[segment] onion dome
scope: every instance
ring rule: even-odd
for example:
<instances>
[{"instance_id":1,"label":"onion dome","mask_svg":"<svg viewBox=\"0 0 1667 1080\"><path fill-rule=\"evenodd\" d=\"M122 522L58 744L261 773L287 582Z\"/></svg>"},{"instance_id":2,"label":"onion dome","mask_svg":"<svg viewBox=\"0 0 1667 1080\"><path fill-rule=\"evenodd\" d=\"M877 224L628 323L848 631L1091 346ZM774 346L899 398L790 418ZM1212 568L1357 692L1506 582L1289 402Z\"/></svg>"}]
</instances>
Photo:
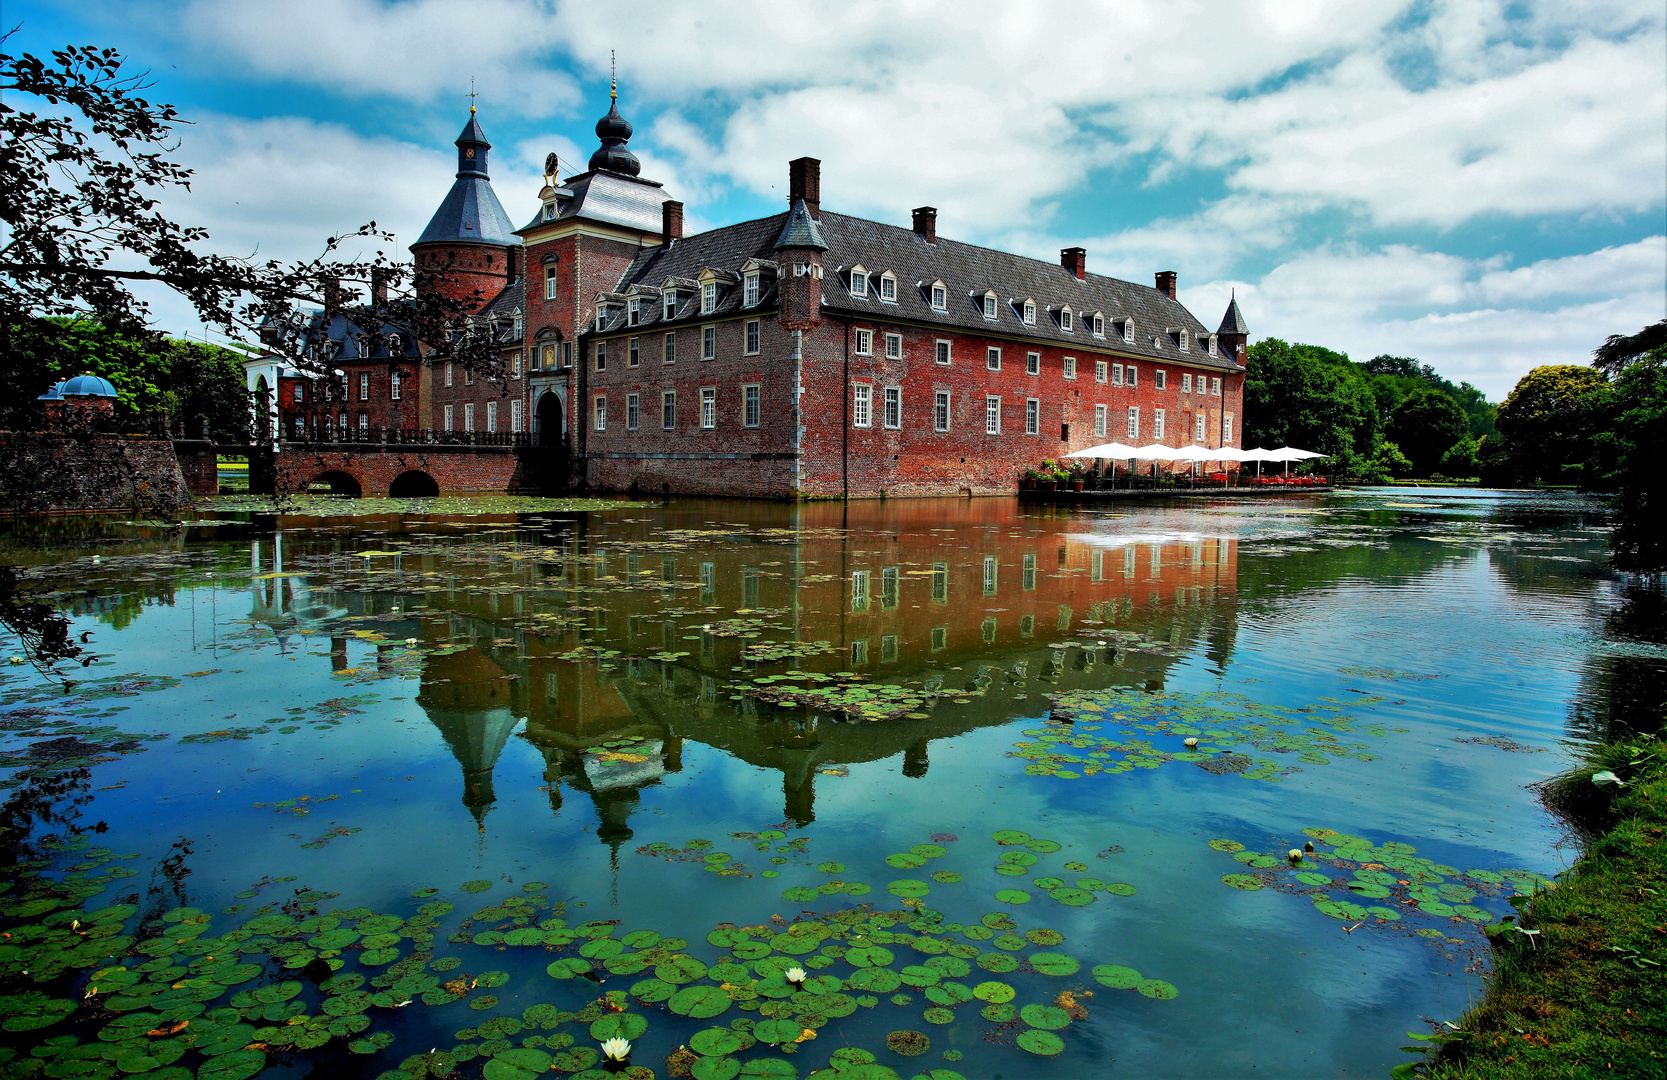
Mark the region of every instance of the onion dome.
<instances>
[{"instance_id":1,"label":"onion dome","mask_svg":"<svg viewBox=\"0 0 1667 1080\"><path fill-rule=\"evenodd\" d=\"M55 389L59 396L64 398L75 397L97 397L113 399L119 397L112 383L101 377L86 372L59 384Z\"/></svg>"},{"instance_id":2,"label":"onion dome","mask_svg":"<svg viewBox=\"0 0 1667 1080\"><path fill-rule=\"evenodd\" d=\"M589 169L593 171L603 170L637 177L640 171L640 161L626 148L633 131L632 125L619 114L617 107L617 86L611 90L610 111L595 125L595 132L601 144L589 160Z\"/></svg>"}]
</instances>

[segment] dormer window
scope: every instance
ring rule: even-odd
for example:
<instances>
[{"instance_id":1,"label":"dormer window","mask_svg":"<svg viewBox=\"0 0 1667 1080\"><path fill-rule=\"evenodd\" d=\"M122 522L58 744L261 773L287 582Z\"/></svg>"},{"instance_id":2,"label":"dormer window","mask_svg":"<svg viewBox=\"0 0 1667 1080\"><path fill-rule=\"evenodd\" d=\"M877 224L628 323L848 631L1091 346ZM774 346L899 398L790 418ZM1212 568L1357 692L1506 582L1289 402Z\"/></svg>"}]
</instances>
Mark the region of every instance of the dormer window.
<instances>
[{"instance_id":1,"label":"dormer window","mask_svg":"<svg viewBox=\"0 0 1667 1080\"><path fill-rule=\"evenodd\" d=\"M1103 314L1099 313L1095 313L1092 318L1091 328L1093 336L1103 339L1105 336L1105 320Z\"/></svg>"},{"instance_id":2,"label":"dormer window","mask_svg":"<svg viewBox=\"0 0 1667 1080\"><path fill-rule=\"evenodd\" d=\"M1180 351L1184 353L1189 352L1189 346L1190 332L1183 329L1178 335L1178 346Z\"/></svg>"},{"instance_id":3,"label":"dormer window","mask_svg":"<svg viewBox=\"0 0 1667 1080\"><path fill-rule=\"evenodd\" d=\"M1218 336L1211 333L1208 337L1207 351L1209 356L1214 357L1219 355Z\"/></svg>"},{"instance_id":4,"label":"dormer window","mask_svg":"<svg viewBox=\"0 0 1667 1080\"><path fill-rule=\"evenodd\" d=\"M1074 332L1074 318L1072 310L1067 306L1061 308L1060 315L1060 328L1066 332Z\"/></svg>"},{"instance_id":5,"label":"dormer window","mask_svg":"<svg viewBox=\"0 0 1667 1080\"><path fill-rule=\"evenodd\" d=\"M633 297L627 301L627 326L634 326L638 325L640 321L640 306L639 299Z\"/></svg>"},{"instance_id":6,"label":"dormer window","mask_svg":"<svg viewBox=\"0 0 1667 1080\"><path fill-rule=\"evenodd\" d=\"M1135 326L1132 317L1123 319L1122 332L1122 336L1125 343L1133 343L1135 334Z\"/></svg>"},{"instance_id":7,"label":"dormer window","mask_svg":"<svg viewBox=\"0 0 1667 1080\"><path fill-rule=\"evenodd\" d=\"M701 314L711 314L717 307L718 286L714 281L703 284L701 298Z\"/></svg>"},{"instance_id":8,"label":"dormer window","mask_svg":"<svg viewBox=\"0 0 1667 1080\"><path fill-rule=\"evenodd\" d=\"M676 317L677 301L677 294L675 289L666 289L663 294L663 321L671 321Z\"/></svg>"},{"instance_id":9,"label":"dormer window","mask_svg":"<svg viewBox=\"0 0 1667 1080\"><path fill-rule=\"evenodd\" d=\"M1036 305L1034 301L1028 299L1023 302L1022 309L1022 319L1025 324L1031 326L1036 326Z\"/></svg>"},{"instance_id":10,"label":"dormer window","mask_svg":"<svg viewBox=\"0 0 1667 1080\"><path fill-rule=\"evenodd\" d=\"M947 289L943 282L939 281L931 285L929 292L931 306L935 311L947 311Z\"/></svg>"},{"instance_id":11,"label":"dormer window","mask_svg":"<svg viewBox=\"0 0 1667 1080\"><path fill-rule=\"evenodd\" d=\"M853 298L863 299L869 296L868 273L861 265L852 268L849 275L850 286L849 291Z\"/></svg>"},{"instance_id":12,"label":"dormer window","mask_svg":"<svg viewBox=\"0 0 1667 1080\"><path fill-rule=\"evenodd\" d=\"M884 302L896 303L896 277L889 272L885 272L881 277L879 283L879 297Z\"/></svg>"},{"instance_id":13,"label":"dormer window","mask_svg":"<svg viewBox=\"0 0 1667 1080\"><path fill-rule=\"evenodd\" d=\"M982 313L985 320L994 321L998 318L998 295L992 291L987 291L982 298Z\"/></svg>"},{"instance_id":14,"label":"dormer window","mask_svg":"<svg viewBox=\"0 0 1667 1080\"><path fill-rule=\"evenodd\" d=\"M744 305L748 307L756 306L759 302L761 290L760 285L760 273L752 272L745 275L744 280Z\"/></svg>"}]
</instances>

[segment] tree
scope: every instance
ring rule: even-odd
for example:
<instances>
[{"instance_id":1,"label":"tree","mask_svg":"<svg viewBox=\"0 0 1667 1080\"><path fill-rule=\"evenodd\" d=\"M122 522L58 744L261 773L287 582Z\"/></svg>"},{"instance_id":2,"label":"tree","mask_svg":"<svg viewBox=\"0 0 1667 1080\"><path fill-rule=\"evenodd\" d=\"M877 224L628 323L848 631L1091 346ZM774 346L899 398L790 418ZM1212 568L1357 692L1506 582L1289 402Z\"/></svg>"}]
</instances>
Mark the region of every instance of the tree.
<instances>
[{"instance_id":1,"label":"tree","mask_svg":"<svg viewBox=\"0 0 1667 1080\"><path fill-rule=\"evenodd\" d=\"M1630 336L1612 335L1594 353L1593 366L1611 376L1617 375L1631 364L1646 357L1667 344L1667 319L1663 319Z\"/></svg>"},{"instance_id":2,"label":"tree","mask_svg":"<svg viewBox=\"0 0 1667 1080\"><path fill-rule=\"evenodd\" d=\"M1373 397L1361 370L1345 356L1319 346L1287 343L1274 337L1252 344L1247 351L1247 371L1244 396L1246 445L1280 446L1288 445L1332 455L1332 470L1345 475L1356 475L1364 462L1372 459L1377 448L1377 414Z\"/></svg>"},{"instance_id":3,"label":"tree","mask_svg":"<svg viewBox=\"0 0 1667 1080\"><path fill-rule=\"evenodd\" d=\"M1509 466L1517 478L1590 484L1602 476L1596 464L1594 438L1606 426L1612 407L1613 391L1606 374L1591 367L1556 365L1535 368L1522 378L1499 408L1496 423L1503 438Z\"/></svg>"},{"instance_id":4,"label":"tree","mask_svg":"<svg viewBox=\"0 0 1667 1080\"><path fill-rule=\"evenodd\" d=\"M1611 545L1615 567L1627 571L1657 573L1667 570L1667 482L1664 478L1663 448L1667 448L1667 344L1623 368L1615 382L1616 413L1611 431L1602 438L1612 450L1616 464L1609 478L1617 494Z\"/></svg>"},{"instance_id":5,"label":"tree","mask_svg":"<svg viewBox=\"0 0 1667 1080\"><path fill-rule=\"evenodd\" d=\"M1361 365L1369 379L1380 417L1389 417L1404 399L1421 388L1435 390L1450 398L1466 415L1471 436L1478 440L1495 433L1494 421L1495 407L1480 390L1465 381L1456 385L1438 373L1429 365L1413 358L1379 355Z\"/></svg>"},{"instance_id":6,"label":"tree","mask_svg":"<svg viewBox=\"0 0 1667 1080\"><path fill-rule=\"evenodd\" d=\"M1412 463L1417 474L1427 476L1440 465L1443 455L1468 433L1468 417L1448 395L1429 389L1419 389L1403 399L1390 416L1387 433Z\"/></svg>"}]
</instances>

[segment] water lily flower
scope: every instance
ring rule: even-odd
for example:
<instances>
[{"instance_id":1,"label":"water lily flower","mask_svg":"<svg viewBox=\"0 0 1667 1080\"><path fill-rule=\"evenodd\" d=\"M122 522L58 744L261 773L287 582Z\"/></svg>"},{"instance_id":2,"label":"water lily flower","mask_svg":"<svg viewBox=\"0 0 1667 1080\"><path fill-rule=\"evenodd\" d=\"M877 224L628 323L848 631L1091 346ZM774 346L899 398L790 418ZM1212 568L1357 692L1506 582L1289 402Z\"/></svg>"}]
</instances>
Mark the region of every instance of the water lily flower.
<instances>
[{"instance_id":1,"label":"water lily flower","mask_svg":"<svg viewBox=\"0 0 1667 1080\"><path fill-rule=\"evenodd\" d=\"M1195 737L1189 737L1184 740L1184 746L1188 749L1195 749L1198 744L1198 739Z\"/></svg>"},{"instance_id":2,"label":"water lily flower","mask_svg":"<svg viewBox=\"0 0 1667 1080\"><path fill-rule=\"evenodd\" d=\"M791 983L798 984L803 983L807 977L805 970L796 966L787 970L783 973L786 980Z\"/></svg>"},{"instance_id":3,"label":"water lily flower","mask_svg":"<svg viewBox=\"0 0 1667 1080\"><path fill-rule=\"evenodd\" d=\"M605 1058L610 1061L623 1062L627 1060L630 1054L631 1044L629 1040L616 1036L601 1042L601 1049Z\"/></svg>"},{"instance_id":4,"label":"water lily flower","mask_svg":"<svg viewBox=\"0 0 1667 1080\"><path fill-rule=\"evenodd\" d=\"M1303 850L1296 848L1292 848L1288 853L1288 858L1292 863L1300 862L1303 857Z\"/></svg>"},{"instance_id":5,"label":"water lily flower","mask_svg":"<svg viewBox=\"0 0 1667 1080\"><path fill-rule=\"evenodd\" d=\"M405 644L412 646L417 644L419 639L413 637L405 639Z\"/></svg>"}]
</instances>

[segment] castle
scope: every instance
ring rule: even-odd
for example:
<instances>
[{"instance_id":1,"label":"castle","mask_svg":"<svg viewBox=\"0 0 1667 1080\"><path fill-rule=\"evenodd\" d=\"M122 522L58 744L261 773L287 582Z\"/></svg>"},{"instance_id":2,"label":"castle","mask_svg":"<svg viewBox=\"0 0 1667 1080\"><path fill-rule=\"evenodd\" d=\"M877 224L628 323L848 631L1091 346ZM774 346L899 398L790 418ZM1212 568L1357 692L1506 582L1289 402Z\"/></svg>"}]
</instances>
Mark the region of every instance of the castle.
<instances>
[{"instance_id":1,"label":"castle","mask_svg":"<svg viewBox=\"0 0 1667 1080\"><path fill-rule=\"evenodd\" d=\"M269 356L250 361L251 388L266 395L270 430L279 441L325 435L343 444L376 444L378 431L418 432L436 441L524 443L546 451L517 475L522 486L792 498L1009 493L1038 461L1103 443L1239 446L1248 329L1234 301L1213 333L1176 300L1176 273L1158 272L1152 288L1088 272L1084 248L1065 248L1055 264L938 237L935 208L916 207L910 229L823 210L819 161L806 157L789 163L788 207L778 214L685 237L682 205L641 173L615 93L586 171L562 181L551 168L530 221L516 229L490 186L487 137L473 111L459 138L457 179L411 251L418 265L447 270L444 286L460 297L487 297L476 316L501 342L505 379L490 382L426 357L394 327L363 328L331 315L330 344L349 399L320 415L305 378Z\"/></svg>"}]
</instances>

